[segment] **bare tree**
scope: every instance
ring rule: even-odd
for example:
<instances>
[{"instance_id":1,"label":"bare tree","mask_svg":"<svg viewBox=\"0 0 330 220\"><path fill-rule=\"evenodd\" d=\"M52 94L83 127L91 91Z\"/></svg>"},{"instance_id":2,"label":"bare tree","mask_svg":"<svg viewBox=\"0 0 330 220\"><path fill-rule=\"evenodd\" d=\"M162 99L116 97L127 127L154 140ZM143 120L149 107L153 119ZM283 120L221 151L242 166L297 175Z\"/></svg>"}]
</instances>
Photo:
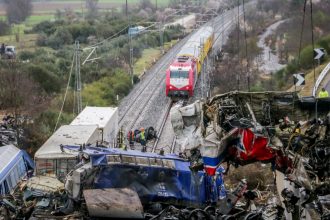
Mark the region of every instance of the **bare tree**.
<instances>
[{"instance_id":1,"label":"bare tree","mask_svg":"<svg viewBox=\"0 0 330 220\"><path fill-rule=\"evenodd\" d=\"M151 0L142 0L139 5L139 9L148 9L146 8L154 9L154 5L149 1Z\"/></svg>"},{"instance_id":2,"label":"bare tree","mask_svg":"<svg viewBox=\"0 0 330 220\"><path fill-rule=\"evenodd\" d=\"M6 9L6 13L8 21L10 24L15 23L20 23L26 20L26 18L30 16L32 11L32 0L5 0Z\"/></svg>"},{"instance_id":3,"label":"bare tree","mask_svg":"<svg viewBox=\"0 0 330 220\"><path fill-rule=\"evenodd\" d=\"M16 133L17 143L20 147L20 132L22 125L23 121L20 120L22 115L31 115L41 109L42 104L45 98L40 91L36 83L26 74L21 71L17 64L12 63L4 68L0 69L0 109L5 110L14 116L14 128L16 128Z\"/></svg>"},{"instance_id":4,"label":"bare tree","mask_svg":"<svg viewBox=\"0 0 330 220\"><path fill-rule=\"evenodd\" d=\"M93 18L97 17L98 13L98 0L86 0L86 7L88 11L87 17L89 18Z\"/></svg>"}]
</instances>

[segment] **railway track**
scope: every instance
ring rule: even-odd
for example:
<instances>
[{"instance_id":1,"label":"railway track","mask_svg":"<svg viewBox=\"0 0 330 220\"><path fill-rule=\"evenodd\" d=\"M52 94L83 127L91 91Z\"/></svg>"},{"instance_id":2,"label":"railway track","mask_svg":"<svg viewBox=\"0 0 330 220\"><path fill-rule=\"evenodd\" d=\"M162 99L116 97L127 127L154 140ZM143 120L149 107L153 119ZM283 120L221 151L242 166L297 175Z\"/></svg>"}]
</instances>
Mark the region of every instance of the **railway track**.
<instances>
[{"instance_id":1,"label":"railway track","mask_svg":"<svg viewBox=\"0 0 330 220\"><path fill-rule=\"evenodd\" d=\"M170 110L172 106L173 103L172 100L169 100L166 106L166 110L164 116L163 114L162 120L159 127L156 128L156 130L158 133L158 137L154 143L152 149L153 154L157 149L157 146L159 142L161 136L166 123L169 117ZM172 147L170 150L171 154L172 152Z\"/></svg>"},{"instance_id":2,"label":"railway track","mask_svg":"<svg viewBox=\"0 0 330 220\"><path fill-rule=\"evenodd\" d=\"M139 117L141 112L147 108L150 104L150 100L155 93L157 89L159 89L165 78L165 73L166 69L176 53L180 50L181 46L185 43L189 36L188 36L177 44L164 56L157 63L151 70L146 73L147 74L145 79L143 79L139 86L136 86L132 91L128 100L124 100L124 103L121 103L120 108L120 113L119 126L124 128L125 132L126 131L133 129L135 124Z\"/></svg>"},{"instance_id":3,"label":"railway track","mask_svg":"<svg viewBox=\"0 0 330 220\"><path fill-rule=\"evenodd\" d=\"M152 126L158 131L159 138L153 143L149 144L153 146L147 146L148 151L159 153L162 148L167 153L175 153L175 136L169 120L167 120L172 103L165 95L165 72L168 66L174 57L189 37L190 35L179 42L158 61L145 75L139 84L135 86L129 95L121 103L119 107L119 126L123 128L125 135L129 130ZM218 49L225 40L221 40L222 36L224 38L229 35L229 30L234 27L235 18L237 17L237 10L233 12L229 10L205 24L215 26L215 43L213 49Z\"/></svg>"}]
</instances>

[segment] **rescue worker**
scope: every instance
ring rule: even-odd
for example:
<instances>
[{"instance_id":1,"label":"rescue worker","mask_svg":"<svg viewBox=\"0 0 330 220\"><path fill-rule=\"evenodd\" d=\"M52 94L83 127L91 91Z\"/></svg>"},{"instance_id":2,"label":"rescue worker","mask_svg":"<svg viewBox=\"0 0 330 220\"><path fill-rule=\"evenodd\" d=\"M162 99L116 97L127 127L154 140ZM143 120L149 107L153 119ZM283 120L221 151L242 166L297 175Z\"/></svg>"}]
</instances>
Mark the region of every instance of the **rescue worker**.
<instances>
[{"instance_id":1,"label":"rescue worker","mask_svg":"<svg viewBox=\"0 0 330 220\"><path fill-rule=\"evenodd\" d=\"M146 143L145 134L145 130L146 129L142 128L141 127L139 136L140 138L140 143L142 146L143 147L142 150L144 153L146 150Z\"/></svg>"},{"instance_id":2,"label":"rescue worker","mask_svg":"<svg viewBox=\"0 0 330 220\"><path fill-rule=\"evenodd\" d=\"M218 201L223 199L226 198L226 190L224 185L223 176L225 169L221 166L219 166L216 170L215 175L213 176L208 176L210 183L211 183L210 188L210 197L211 203L217 203Z\"/></svg>"},{"instance_id":3,"label":"rescue worker","mask_svg":"<svg viewBox=\"0 0 330 220\"><path fill-rule=\"evenodd\" d=\"M217 193L219 201L220 200L225 198L226 196L226 190L224 185L223 176L224 172L225 174L225 169L221 166L219 166L216 170L215 180L217 188Z\"/></svg>"},{"instance_id":4,"label":"rescue worker","mask_svg":"<svg viewBox=\"0 0 330 220\"><path fill-rule=\"evenodd\" d=\"M325 98L329 97L328 91L325 90L325 88L321 88L323 89L319 92L319 96L317 97L321 98Z\"/></svg>"},{"instance_id":5,"label":"rescue worker","mask_svg":"<svg viewBox=\"0 0 330 220\"><path fill-rule=\"evenodd\" d=\"M0 54L1 56L5 54L5 46L3 42L1 45L0 52Z\"/></svg>"},{"instance_id":6,"label":"rescue worker","mask_svg":"<svg viewBox=\"0 0 330 220\"><path fill-rule=\"evenodd\" d=\"M134 132L133 131L129 131L128 134L128 138L127 136L129 143L129 145L131 150L134 150Z\"/></svg>"}]
</instances>

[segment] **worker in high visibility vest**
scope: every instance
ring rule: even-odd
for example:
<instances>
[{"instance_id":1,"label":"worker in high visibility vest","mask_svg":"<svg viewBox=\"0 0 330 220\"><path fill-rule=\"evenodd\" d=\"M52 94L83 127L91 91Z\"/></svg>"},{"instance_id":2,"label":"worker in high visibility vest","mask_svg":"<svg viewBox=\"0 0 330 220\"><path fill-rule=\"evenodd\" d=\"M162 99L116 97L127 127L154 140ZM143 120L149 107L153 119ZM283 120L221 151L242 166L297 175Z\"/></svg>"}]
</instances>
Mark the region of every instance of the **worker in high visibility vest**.
<instances>
[{"instance_id":1,"label":"worker in high visibility vest","mask_svg":"<svg viewBox=\"0 0 330 220\"><path fill-rule=\"evenodd\" d=\"M140 142L142 146L143 149L141 150L145 152L146 150L146 144L145 133L145 129L144 128L140 128L140 135L139 133L140 137Z\"/></svg>"},{"instance_id":2,"label":"worker in high visibility vest","mask_svg":"<svg viewBox=\"0 0 330 220\"><path fill-rule=\"evenodd\" d=\"M321 98L325 98L329 97L328 91L325 90L325 88L321 88L323 89L319 92L319 96L317 97Z\"/></svg>"}]
</instances>

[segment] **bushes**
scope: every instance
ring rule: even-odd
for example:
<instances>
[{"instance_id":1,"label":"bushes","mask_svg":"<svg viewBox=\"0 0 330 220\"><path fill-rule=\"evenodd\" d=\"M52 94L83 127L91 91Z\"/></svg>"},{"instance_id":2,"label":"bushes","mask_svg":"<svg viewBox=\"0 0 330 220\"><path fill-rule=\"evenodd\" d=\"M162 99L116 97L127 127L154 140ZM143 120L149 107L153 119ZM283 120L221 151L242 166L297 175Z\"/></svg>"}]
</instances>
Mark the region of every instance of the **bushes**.
<instances>
[{"instance_id":1,"label":"bushes","mask_svg":"<svg viewBox=\"0 0 330 220\"><path fill-rule=\"evenodd\" d=\"M61 88L61 83L58 77L53 73L49 71L45 68L39 65L35 65L31 64L26 69L27 71L34 80L39 83L42 88L49 94L55 92L59 92Z\"/></svg>"},{"instance_id":2,"label":"bushes","mask_svg":"<svg viewBox=\"0 0 330 220\"><path fill-rule=\"evenodd\" d=\"M3 35L9 34L10 30L10 25L6 22L2 20L0 20L0 36Z\"/></svg>"},{"instance_id":3,"label":"bushes","mask_svg":"<svg viewBox=\"0 0 330 220\"><path fill-rule=\"evenodd\" d=\"M22 60L30 60L34 58L35 58L36 55L34 55L36 54L30 51L21 51L19 54L19 58Z\"/></svg>"},{"instance_id":4,"label":"bushes","mask_svg":"<svg viewBox=\"0 0 330 220\"><path fill-rule=\"evenodd\" d=\"M300 62L300 66L305 69L311 68L313 65L314 60L313 49L312 45L310 45L306 47L301 51Z\"/></svg>"},{"instance_id":5,"label":"bushes","mask_svg":"<svg viewBox=\"0 0 330 220\"><path fill-rule=\"evenodd\" d=\"M37 24L33 27L32 31L36 33L44 33L48 36L52 34L56 31L58 27L63 26L65 24L64 21L57 21L53 22L49 21L44 21Z\"/></svg>"},{"instance_id":6,"label":"bushes","mask_svg":"<svg viewBox=\"0 0 330 220\"><path fill-rule=\"evenodd\" d=\"M75 40L77 40L82 43L87 43L87 38L92 35L95 35L96 33L95 27L90 24L86 22L81 22L83 23L72 24L66 27L65 29L70 33L72 38Z\"/></svg>"},{"instance_id":7,"label":"bushes","mask_svg":"<svg viewBox=\"0 0 330 220\"><path fill-rule=\"evenodd\" d=\"M83 102L88 105L103 106L108 106L117 104L116 96L119 95L121 98L127 95L131 88L131 80L128 74L119 69L116 69L114 74L110 76L104 77L101 79L86 86L83 90Z\"/></svg>"},{"instance_id":8,"label":"bushes","mask_svg":"<svg viewBox=\"0 0 330 220\"><path fill-rule=\"evenodd\" d=\"M71 33L66 28L62 27L60 28L58 28L54 34L52 34L46 42L47 42L47 45L54 49L58 49L67 44L71 44L73 43L73 39Z\"/></svg>"}]
</instances>

